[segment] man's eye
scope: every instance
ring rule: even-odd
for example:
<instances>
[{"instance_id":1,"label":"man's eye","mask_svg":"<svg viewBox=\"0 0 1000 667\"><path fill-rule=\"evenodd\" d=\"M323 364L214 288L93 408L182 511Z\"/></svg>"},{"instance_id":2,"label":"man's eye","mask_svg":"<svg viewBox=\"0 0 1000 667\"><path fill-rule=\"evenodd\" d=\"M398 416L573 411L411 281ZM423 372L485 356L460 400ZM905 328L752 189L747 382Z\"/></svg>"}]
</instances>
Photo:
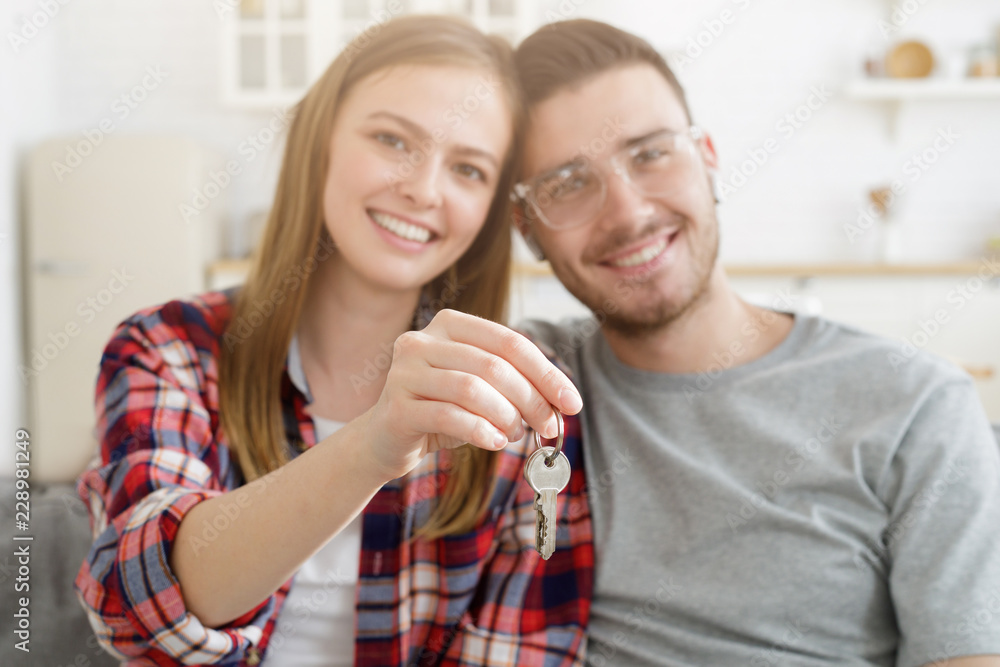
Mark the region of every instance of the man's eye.
<instances>
[{"instance_id":1,"label":"man's eye","mask_svg":"<svg viewBox=\"0 0 1000 667\"><path fill-rule=\"evenodd\" d=\"M644 147L636 152L633 156L633 163L640 165L644 165L668 159L671 155L671 151L669 147L664 145L653 145Z\"/></svg>"},{"instance_id":2,"label":"man's eye","mask_svg":"<svg viewBox=\"0 0 1000 667\"><path fill-rule=\"evenodd\" d=\"M375 135L375 140L397 150L406 151L406 142L396 135L391 133L381 132Z\"/></svg>"},{"instance_id":3,"label":"man's eye","mask_svg":"<svg viewBox=\"0 0 1000 667\"><path fill-rule=\"evenodd\" d=\"M486 182L487 178L485 173L480 169L472 165L466 164L460 164L455 167L456 172L464 176Z\"/></svg>"},{"instance_id":4,"label":"man's eye","mask_svg":"<svg viewBox=\"0 0 1000 667\"><path fill-rule=\"evenodd\" d=\"M539 189L553 199L562 199L571 197L587 189L591 184L592 179L586 172L571 172L557 178L544 182Z\"/></svg>"}]
</instances>

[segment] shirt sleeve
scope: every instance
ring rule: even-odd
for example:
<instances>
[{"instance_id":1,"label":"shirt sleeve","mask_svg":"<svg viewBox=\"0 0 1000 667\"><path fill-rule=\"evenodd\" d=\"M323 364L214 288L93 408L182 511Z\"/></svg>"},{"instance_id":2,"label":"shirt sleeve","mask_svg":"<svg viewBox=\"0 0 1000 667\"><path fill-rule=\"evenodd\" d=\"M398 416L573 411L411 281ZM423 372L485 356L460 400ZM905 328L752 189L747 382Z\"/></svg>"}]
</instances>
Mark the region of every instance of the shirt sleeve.
<instances>
[{"instance_id":1,"label":"shirt sleeve","mask_svg":"<svg viewBox=\"0 0 1000 667\"><path fill-rule=\"evenodd\" d=\"M204 393L208 386L196 347L155 315L136 315L120 324L102 356L95 395L99 451L77 481L77 491L88 508L94 541L75 579L75 591L103 648L122 660L144 656L143 664L236 664L250 646L258 642L275 603L273 595L241 617L218 629L207 628L186 608L178 580L169 566L170 550L184 515L199 502L226 492L235 483L226 448L216 443ZM205 526L205 541L210 541L213 528Z\"/></svg>"},{"instance_id":2,"label":"shirt sleeve","mask_svg":"<svg viewBox=\"0 0 1000 667\"><path fill-rule=\"evenodd\" d=\"M1000 453L971 379L964 377L939 385L919 406L877 491L891 511L884 537L890 560L889 584L900 632L897 666L918 667L953 657L1000 653Z\"/></svg>"}]
</instances>

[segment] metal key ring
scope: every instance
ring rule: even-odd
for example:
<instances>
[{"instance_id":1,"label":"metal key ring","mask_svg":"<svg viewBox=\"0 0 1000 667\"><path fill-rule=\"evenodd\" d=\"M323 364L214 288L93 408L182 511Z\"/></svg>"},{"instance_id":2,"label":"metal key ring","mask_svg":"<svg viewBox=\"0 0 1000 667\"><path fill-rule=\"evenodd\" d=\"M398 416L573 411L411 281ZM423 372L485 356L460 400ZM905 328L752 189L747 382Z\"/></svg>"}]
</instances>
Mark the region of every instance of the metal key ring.
<instances>
[{"instance_id":1,"label":"metal key ring","mask_svg":"<svg viewBox=\"0 0 1000 667\"><path fill-rule=\"evenodd\" d=\"M553 407L553 410L557 418L557 424L558 430L555 449L551 455L545 457L544 462L547 467L552 467L556 458L560 453L562 448L564 437L564 422L563 417L560 411ZM536 429L534 435L537 450L542 448L541 437Z\"/></svg>"}]
</instances>

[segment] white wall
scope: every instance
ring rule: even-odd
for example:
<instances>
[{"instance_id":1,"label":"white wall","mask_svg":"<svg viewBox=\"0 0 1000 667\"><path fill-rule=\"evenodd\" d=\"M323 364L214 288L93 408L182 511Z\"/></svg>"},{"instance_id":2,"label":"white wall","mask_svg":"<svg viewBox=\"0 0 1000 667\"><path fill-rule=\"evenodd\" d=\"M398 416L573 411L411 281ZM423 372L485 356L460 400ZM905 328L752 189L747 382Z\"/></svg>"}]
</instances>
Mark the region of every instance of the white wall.
<instances>
[{"instance_id":1,"label":"white wall","mask_svg":"<svg viewBox=\"0 0 1000 667\"><path fill-rule=\"evenodd\" d=\"M679 72L697 121L711 131L722 160L722 176L728 180L734 170L770 137L778 141L778 151L719 209L723 228L722 259L735 262L808 261L865 259L865 243L849 244L842 224L854 221L869 189L899 177L907 186L898 211L904 225L904 251L909 259L935 261L981 255L985 238L1000 235L1000 169L994 159L1000 149L1000 100L912 102L901 107L895 139L886 131L889 104L853 101L843 94L846 83L859 75L865 53L911 37L927 42L944 65L954 54L963 55L970 45L992 41L1000 29L1000 3L991 0L907 1L918 10L886 41L876 22L891 17L892 2L872 0L799 1L787 0L715 0L705 3L613 1L584 3L580 13L607 20L644 36L661 49L687 51L693 39L710 44ZM914 182L903 166L912 155L930 147L939 129L952 127L960 139ZM833 96L791 135L776 124L807 101L813 87L825 87ZM726 9L733 20L709 41L712 26Z\"/></svg>"},{"instance_id":2,"label":"white wall","mask_svg":"<svg viewBox=\"0 0 1000 667\"><path fill-rule=\"evenodd\" d=\"M3 277L0 288L0 354L2 373L0 377L0 430L3 440L0 451L10 451L16 429L26 426L25 388L15 370L21 358L22 333L20 245L21 237L18 226L19 205L18 190L19 185L18 160L24 149L47 135L54 123L56 106L53 99L56 61L56 38L53 30L41 31L16 53L5 34L20 24L20 12L32 9L34 4L20 0L11 0L0 7L0 19L5 35L0 50L0 271ZM13 455L5 454L0 462L0 470L6 474L13 469Z\"/></svg>"},{"instance_id":3,"label":"white wall","mask_svg":"<svg viewBox=\"0 0 1000 667\"><path fill-rule=\"evenodd\" d=\"M724 261L813 261L855 259L863 250L850 246L841 226L855 218L868 188L903 176L903 165L911 154L929 146L939 128L952 127L961 137L908 191L900 206L910 260L943 260L978 256L987 235L1000 235L1000 171L994 159L1000 152L1000 101L922 102L903 105L895 138L886 133L887 112L882 104L851 101L843 96L844 85L859 72L861 59L872 46L885 46L875 24L892 9L888 1L717 0L695 3L676 0L546 0L537 15L587 16L606 20L646 37L658 47L681 51L727 9L734 18L681 73L697 121L710 130L723 160L723 178L768 138L780 139L778 152L721 207ZM21 325L17 211L17 168L26 148L51 135L77 136L111 116L114 101L141 81L148 67L161 67L168 77L134 111L117 122L115 133L168 132L188 135L232 160L245 137L266 126L271 113L226 109L219 101L220 20L209 0L58 0L58 13L16 53L8 37L44 0L5 0L0 15L5 38L0 46L0 268L5 278L0 289L0 320ZM923 5L894 38L915 35L925 39L943 55L992 38L1000 23L1000 4L992 0L954 0ZM254 159L228 189L229 219L239 227L251 211L267 206L280 158L277 147ZM21 383L15 371L22 347L19 326L1 326L0 432L5 439L25 422ZM806 101L813 86L829 89L834 95L793 136L785 138L775 124ZM242 250L246 242L238 232L231 235L229 250ZM10 469L5 456L0 471Z\"/></svg>"}]
</instances>

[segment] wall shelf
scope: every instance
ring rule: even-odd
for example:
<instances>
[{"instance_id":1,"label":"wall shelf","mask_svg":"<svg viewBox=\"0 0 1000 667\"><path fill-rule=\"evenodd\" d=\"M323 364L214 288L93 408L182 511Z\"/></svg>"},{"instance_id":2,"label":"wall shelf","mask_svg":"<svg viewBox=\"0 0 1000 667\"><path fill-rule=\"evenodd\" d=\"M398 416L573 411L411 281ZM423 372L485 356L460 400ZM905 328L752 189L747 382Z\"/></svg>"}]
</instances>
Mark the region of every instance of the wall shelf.
<instances>
[{"instance_id":1,"label":"wall shelf","mask_svg":"<svg viewBox=\"0 0 1000 667\"><path fill-rule=\"evenodd\" d=\"M852 82L846 88L847 95L853 99L862 100L900 102L898 101L935 100L1000 99L1000 77L991 78L950 80L942 79L859 79Z\"/></svg>"},{"instance_id":2,"label":"wall shelf","mask_svg":"<svg viewBox=\"0 0 1000 667\"><path fill-rule=\"evenodd\" d=\"M882 264L874 263L773 264L725 264L726 275L737 277L807 277L830 276L855 277L886 277L893 276L916 277L952 275L974 275L984 266L982 261L969 260L943 263ZM553 276L552 270L547 262L539 263L519 263L515 265L514 274L518 276L534 277ZM992 261L999 262L1000 258L996 258Z\"/></svg>"},{"instance_id":3,"label":"wall shelf","mask_svg":"<svg viewBox=\"0 0 1000 667\"><path fill-rule=\"evenodd\" d=\"M729 275L744 277L794 276L799 277L828 276L863 277L877 277L898 276L915 277L953 275L974 275L984 266L983 261L970 260L944 263L883 264L873 263L831 263L827 264L727 265L726 270Z\"/></svg>"},{"instance_id":4,"label":"wall shelf","mask_svg":"<svg viewBox=\"0 0 1000 667\"><path fill-rule=\"evenodd\" d=\"M808 277L829 276L852 277L917 277L959 275L976 275L984 266L984 259L939 263L882 264L870 263L776 264L735 264L725 265L726 274L735 277ZM244 276L250 269L250 259L221 259L212 263L208 269L210 285L217 278L224 276ZM514 276L528 278L554 276L548 262L519 262L514 265ZM989 260L1000 264L1000 255Z\"/></svg>"},{"instance_id":5,"label":"wall shelf","mask_svg":"<svg viewBox=\"0 0 1000 667\"><path fill-rule=\"evenodd\" d=\"M920 79L864 78L852 81L845 87L845 93L848 98L858 101L882 103L888 106L887 130L890 136L895 140L900 108L905 103L918 102L941 101L1000 100L1000 77L994 78L970 78L954 80L932 78Z\"/></svg>"}]
</instances>

